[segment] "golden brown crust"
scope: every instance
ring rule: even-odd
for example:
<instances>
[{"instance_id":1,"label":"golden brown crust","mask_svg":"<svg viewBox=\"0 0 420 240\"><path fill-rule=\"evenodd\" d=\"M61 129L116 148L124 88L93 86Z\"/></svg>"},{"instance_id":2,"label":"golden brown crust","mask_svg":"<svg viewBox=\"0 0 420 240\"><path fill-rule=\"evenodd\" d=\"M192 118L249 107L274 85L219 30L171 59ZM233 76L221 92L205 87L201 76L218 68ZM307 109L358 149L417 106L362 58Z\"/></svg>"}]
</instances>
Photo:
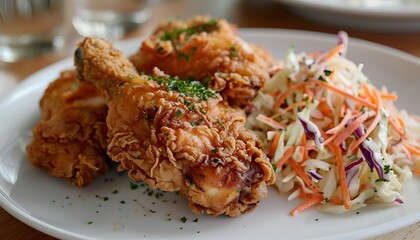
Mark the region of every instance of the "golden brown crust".
<instances>
[{"instance_id":1,"label":"golden brown crust","mask_svg":"<svg viewBox=\"0 0 420 240\"><path fill-rule=\"evenodd\" d=\"M237 36L236 29L225 20L215 19L208 17L199 16L185 21L174 20L162 23L150 37L143 42L138 53L130 58L138 72L152 73L154 66L173 76L178 76L183 79L191 77L202 82L209 81L210 86L217 91L232 105L243 107L247 106L256 95L257 91L265 84L269 77L268 73L270 65L271 57L268 52L250 45Z\"/></svg>"},{"instance_id":2,"label":"golden brown crust","mask_svg":"<svg viewBox=\"0 0 420 240\"><path fill-rule=\"evenodd\" d=\"M214 215L225 214L231 216L236 216L255 208L256 204L268 194L266 186L274 182L274 173L267 157L261 149L261 144L254 133L244 128L245 117L242 111L230 108L219 98L210 98L204 102L193 96L183 96L178 92L170 91L145 75L139 75L134 71L131 63L118 51L112 48L112 44L104 40L93 38L86 38L79 46L75 55L75 61L78 73L85 81L92 83L104 92L109 109L107 120L109 138L108 153L113 160L121 163L120 167L127 170L130 177L135 180L144 180L150 187L168 191L180 190L189 200L192 210L197 213L204 212ZM164 77L163 73L155 69L153 74Z\"/></svg>"},{"instance_id":3,"label":"golden brown crust","mask_svg":"<svg viewBox=\"0 0 420 240\"><path fill-rule=\"evenodd\" d=\"M40 102L41 108L42 118L33 131L34 136L32 142L27 146L28 159L32 164L48 171L51 175L62 178L78 187L82 187L90 183L97 177L105 173L108 168L107 157L105 151L107 144L107 129L105 121L107 111L107 107L102 99L99 91L92 86L86 83L80 83L76 77L74 71L66 71L61 73L60 77L50 84L46 90Z\"/></svg>"}]
</instances>

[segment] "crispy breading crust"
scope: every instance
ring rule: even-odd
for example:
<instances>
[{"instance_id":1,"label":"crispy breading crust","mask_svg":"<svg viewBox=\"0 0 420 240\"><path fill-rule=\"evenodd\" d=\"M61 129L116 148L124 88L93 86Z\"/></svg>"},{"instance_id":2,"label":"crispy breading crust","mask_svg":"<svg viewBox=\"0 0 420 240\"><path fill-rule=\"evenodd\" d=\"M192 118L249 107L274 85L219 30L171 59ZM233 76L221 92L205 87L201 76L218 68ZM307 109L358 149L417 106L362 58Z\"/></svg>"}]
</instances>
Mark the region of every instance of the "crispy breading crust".
<instances>
[{"instance_id":1,"label":"crispy breading crust","mask_svg":"<svg viewBox=\"0 0 420 240\"><path fill-rule=\"evenodd\" d=\"M196 97L184 96L177 92L169 91L163 86L158 84L146 75L138 75L129 61L107 41L94 38L86 38L80 44L75 53L75 62L79 76L85 81L90 82L103 91L109 109L107 120L109 143L108 154L115 161L120 162L120 167L127 170L130 177L135 180L144 180L152 188L158 188L165 191L173 191L180 190L189 200L191 209L197 213L205 212L212 215L225 214L232 217L254 209L257 203L267 195L267 185L274 183L274 173L267 157L261 149L261 143L253 132L244 128L245 117L242 111L230 108L219 98L211 98L203 102ZM162 76L162 72L155 69L154 74Z\"/></svg>"},{"instance_id":2,"label":"crispy breading crust","mask_svg":"<svg viewBox=\"0 0 420 240\"><path fill-rule=\"evenodd\" d=\"M154 33L142 43L138 52L130 58L138 72L152 73L154 67L157 67L169 75L178 76L183 79L192 78L204 82L208 82L211 87L217 91L233 106L245 107L250 105L251 100L255 97L258 91L269 78L269 69L271 65L271 55L260 47L255 47L242 40L237 34L236 28L223 19L215 19L205 16L199 16L185 21L173 20L161 23Z\"/></svg>"},{"instance_id":3,"label":"crispy breading crust","mask_svg":"<svg viewBox=\"0 0 420 240\"><path fill-rule=\"evenodd\" d=\"M27 146L28 160L34 165L44 169L54 176L62 178L78 187L82 187L90 183L97 177L104 174L108 169L107 157L106 153L107 139L106 135L107 129L105 121L107 112L107 107L102 99L99 91L89 84L79 82L75 75L75 70L67 71L61 73L59 78L50 84L46 90L40 102L41 108L42 118L33 130L33 141Z\"/></svg>"}]
</instances>

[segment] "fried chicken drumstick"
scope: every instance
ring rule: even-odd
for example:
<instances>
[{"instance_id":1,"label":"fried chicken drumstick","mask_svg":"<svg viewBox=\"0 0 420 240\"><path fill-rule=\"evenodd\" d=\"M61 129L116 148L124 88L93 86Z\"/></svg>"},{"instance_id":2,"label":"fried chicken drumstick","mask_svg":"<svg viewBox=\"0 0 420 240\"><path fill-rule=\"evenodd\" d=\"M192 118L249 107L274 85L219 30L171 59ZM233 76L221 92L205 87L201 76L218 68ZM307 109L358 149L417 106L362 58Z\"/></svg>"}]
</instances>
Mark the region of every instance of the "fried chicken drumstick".
<instances>
[{"instance_id":1,"label":"fried chicken drumstick","mask_svg":"<svg viewBox=\"0 0 420 240\"><path fill-rule=\"evenodd\" d=\"M79 46L75 53L75 63L79 77L83 80L91 83L103 91L109 109L107 119L109 143L108 154L114 161L119 162L121 167L127 170L130 177L134 180L143 180L152 188L156 188L166 191L179 191L187 197L191 209L198 214L203 212L213 215L225 214L232 217L251 210L267 195L267 185L274 183L274 173L267 157L261 149L262 145L255 134L244 127L245 117L242 111L229 108L215 92L196 82L182 81L164 74L156 68L153 75L139 75L130 62L106 40L94 38L86 38Z\"/></svg>"},{"instance_id":2,"label":"fried chicken drumstick","mask_svg":"<svg viewBox=\"0 0 420 240\"><path fill-rule=\"evenodd\" d=\"M193 78L202 82L208 82L209 86L218 92L233 106L246 107L269 78L269 71L271 55L263 49L249 44L242 40L237 34L236 29L225 20L212 18L204 16L198 16L186 21L174 20L163 22L150 37L143 42L139 51L130 58L138 72L152 73L154 68L157 67L169 75L178 76L183 79Z\"/></svg>"},{"instance_id":3,"label":"fried chicken drumstick","mask_svg":"<svg viewBox=\"0 0 420 240\"><path fill-rule=\"evenodd\" d=\"M82 187L90 183L97 177L104 174L108 169L108 162L106 153L107 139L107 132L106 121L107 107L101 96L101 92L89 84L85 83L80 83L76 77L75 70L62 72L59 78L50 84L40 102L42 116L41 120L33 130L33 140L27 147L28 159L32 164L48 171L51 175L62 178L78 187Z\"/></svg>"}]
</instances>

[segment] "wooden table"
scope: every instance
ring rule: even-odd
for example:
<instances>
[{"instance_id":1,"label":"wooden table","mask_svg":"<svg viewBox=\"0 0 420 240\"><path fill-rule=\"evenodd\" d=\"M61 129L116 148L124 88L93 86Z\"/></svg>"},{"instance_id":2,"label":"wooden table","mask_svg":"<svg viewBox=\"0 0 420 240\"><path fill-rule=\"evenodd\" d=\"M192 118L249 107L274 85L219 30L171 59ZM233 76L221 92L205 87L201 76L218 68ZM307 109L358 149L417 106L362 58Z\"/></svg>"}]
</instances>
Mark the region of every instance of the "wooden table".
<instances>
[{"instance_id":1,"label":"wooden table","mask_svg":"<svg viewBox=\"0 0 420 240\"><path fill-rule=\"evenodd\" d=\"M150 33L159 21L172 17L178 17L182 18L200 14L208 14L218 17L225 18L241 27L254 27L296 29L324 32L335 34L340 30L344 30L348 32L350 36L383 44L407 52L420 58L420 32L406 33L384 33L331 26L318 23L305 19L291 12L285 7L275 2L266 0L259 1L255 0L234 0L230 1L220 0L212 1L175 0L171 1L159 1L159 3L151 1L152 18L140 29L126 36L126 38L143 35ZM62 51L12 64L0 63L0 71L18 82L22 80L36 71L60 59L71 56L75 43L79 37L73 31L69 34L67 46ZM30 227L19 221L4 210L0 208L0 239L55 239ZM394 232L372 238L378 240L401 239L416 239L420 234L420 222Z\"/></svg>"}]
</instances>

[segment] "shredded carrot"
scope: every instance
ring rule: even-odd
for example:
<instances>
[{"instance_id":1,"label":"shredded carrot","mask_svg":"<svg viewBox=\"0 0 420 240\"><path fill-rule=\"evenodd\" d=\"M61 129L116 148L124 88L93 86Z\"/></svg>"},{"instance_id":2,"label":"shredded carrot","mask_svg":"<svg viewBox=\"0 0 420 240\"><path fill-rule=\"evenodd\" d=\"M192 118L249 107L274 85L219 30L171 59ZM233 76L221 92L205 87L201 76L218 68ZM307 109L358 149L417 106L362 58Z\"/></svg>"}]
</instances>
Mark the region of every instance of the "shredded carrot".
<instances>
[{"instance_id":1,"label":"shredded carrot","mask_svg":"<svg viewBox=\"0 0 420 240\"><path fill-rule=\"evenodd\" d=\"M283 129L287 127L283 124L274 120L274 119L267 117L261 114L259 114L256 118L257 120L270 126L276 129Z\"/></svg>"},{"instance_id":2,"label":"shredded carrot","mask_svg":"<svg viewBox=\"0 0 420 240\"><path fill-rule=\"evenodd\" d=\"M301 141L301 145L303 149L303 161L306 161L308 158L309 160L308 149L306 145L306 134L303 134L302 137Z\"/></svg>"},{"instance_id":3,"label":"shredded carrot","mask_svg":"<svg viewBox=\"0 0 420 240\"><path fill-rule=\"evenodd\" d=\"M306 193L305 195L304 190L302 186L303 185L298 185L299 191L299 197L303 199L307 198L306 197Z\"/></svg>"},{"instance_id":4,"label":"shredded carrot","mask_svg":"<svg viewBox=\"0 0 420 240\"><path fill-rule=\"evenodd\" d=\"M301 82L303 83L299 83L291 86L282 94L280 95L279 96L275 102L273 106L273 110L274 110L280 107L281 105L289 94L290 94L295 90L300 88L306 85L308 83L304 82Z\"/></svg>"},{"instance_id":5,"label":"shredded carrot","mask_svg":"<svg viewBox=\"0 0 420 240\"><path fill-rule=\"evenodd\" d=\"M402 136L404 135L404 131L403 127L397 125L397 121L394 116L391 115L389 121L390 124L399 135Z\"/></svg>"},{"instance_id":6,"label":"shredded carrot","mask_svg":"<svg viewBox=\"0 0 420 240\"><path fill-rule=\"evenodd\" d=\"M374 100L373 95L369 87L366 83L363 83L361 86L364 91L365 95L369 97L371 101L372 99L372 101Z\"/></svg>"},{"instance_id":7,"label":"shredded carrot","mask_svg":"<svg viewBox=\"0 0 420 240\"><path fill-rule=\"evenodd\" d=\"M362 191L371 187L367 184L365 183L363 184L361 184L359 190L360 191Z\"/></svg>"},{"instance_id":8,"label":"shredded carrot","mask_svg":"<svg viewBox=\"0 0 420 240\"><path fill-rule=\"evenodd\" d=\"M403 119L399 116L397 116L397 119L403 129L405 129L405 123Z\"/></svg>"},{"instance_id":9,"label":"shredded carrot","mask_svg":"<svg viewBox=\"0 0 420 240\"><path fill-rule=\"evenodd\" d=\"M398 95L394 94L390 94L382 93L380 95L383 100L390 100L394 101L398 99Z\"/></svg>"},{"instance_id":10,"label":"shredded carrot","mask_svg":"<svg viewBox=\"0 0 420 240\"><path fill-rule=\"evenodd\" d=\"M324 62L330 59L336 55L343 51L344 47L344 44L340 44L338 45L329 52L321 61L322 62Z\"/></svg>"},{"instance_id":11,"label":"shredded carrot","mask_svg":"<svg viewBox=\"0 0 420 240\"><path fill-rule=\"evenodd\" d=\"M325 116L327 116L331 118L333 115L333 113L328 105L325 100L321 100L318 106L319 111Z\"/></svg>"},{"instance_id":12,"label":"shredded carrot","mask_svg":"<svg viewBox=\"0 0 420 240\"><path fill-rule=\"evenodd\" d=\"M272 143L270 148L270 152L269 154L270 156L274 156L276 150L278 145L281 134L280 132L276 132L272 140Z\"/></svg>"},{"instance_id":13,"label":"shredded carrot","mask_svg":"<svg viewBox=\"0 0 420 240\"><path fill-rule=\"evenodd\" d=\"M333 136L329 138L327 138L327 134L321 129L319 129L321 133L321 135L324 139L328 139L324 141L323 144L325 146L331 150L332 151L334 150L333 146L330 144L332 140L333 140L336 135Z\"/></svg>"},{"instance_id":14,"label":"shredded carrot","mask_svg":"<svg viewBox=\"0 0 420 240\"><path fill-rule=\"evenodd\" d=\"M295 171L315 194L319 193L319 189L317 185L309 178L307 174L305 174L302 168L292 159L291 158L288 162L292 167Z\"/></svg>"},{"instance_id":15,"label":"shredded carrot","mask_svg":"<svg viewBox=\"0 0 420 240\"><path fill-rule=\"evenodd\" d=\"M350 209L352 208L349 191L346 181L346 175L345 171L344 166L341 149L339 147L335 147L336 162L338 171L339 179L340 186L342 195L343 202L346 209Z\"/></svg>"},{"instance_id":16,"label":"shredded carrot","mask_svg":"<svg viewBox=\"0 0 420 240\"><path fill-rule=\"evenodd\" d=\"M304 100L303 102L299 102L291 105L285 108L284 109L285 112L287 112L298 107L306 106L307 104Z\"/></svg>"},{"instance_id":17,"label":"shredded carrot","mask_svg":"<svg viewBox=\"0 0 420 240\"><path fill-rule=\"evenodd\" d=\"M350 110L347 110L347 111L341 122L335 127L330 129L325 133L328 134L336 134L343 128L344 128L347 123L351 118L351 114L352 115Z\"/></svg>"},{"instance_id":18,"label":"shredded carrot","mask_svg":"<svg viewBox=\"0 0 420 240\"><path fill-rule=\"evenodd\" d=\"M313 97L313 94L308 88L306 84L304 87L304 93L306 93L308 97L308 101L310 102L311 101Z\"/></svg>"},{"instance_id":19,"label":"shredded carrot","mask_svg":"<svg viewBox=\"0 0 420 240\"><path fill-rule=\"evenodd\" d=\"M311 198L307 200L298 206L290 212L291 216L294 216L299 213L310 207L323 201L323 196L318 194Z\"/></svg>"},{"instance_id":20,"label":"shredded carrot","mask_svg":"<svg viewBox=\"0 0 420 240\"><path fill-rule=\"evenodd\" d=\"M333 69L330 74L329 77L330 80L332 81L334 78L336 71L337 70Z\"/></svg>"},{"instance_id":21,"label":"shredded carrot","mask_svg":"<svg viewBox=\"0 0 420 240\"><path fill-rule=\"evenodd\" d=\"M336 195L334 195L334 197L333 195L329 201L336 205L339 205L341 203L340 198Z\"/></svg>"},{"instance_id":22,"label":"shredded carrot","mask_svg":"<svg viewBox=\"0 0 420 240\"><path fill-rule=\"evenodd\" d=\"M292 155L294 151L294 149L296 148L293 147L289 148L285 151L283 155L276 163L276 167L280 169L284 164Z\"/></svg>"},{"instance_id":23,"label":"shredded carrot","mask_svg":"<svg viewBox=\"0 0 420 240\"><path fill-rule=\"evenodd\" d=\"M347 129L346 129L336 136L333 142L335 146L338 146L346 139L368 118L368 114L366 112L359 117L357 118L349 125Z\"/></svg>"},{"instance_id":24,"label":"shredded carrot","mask_svg":"<svg viewBox=\"0 0 420 240\"><path fill-rule=\"evenodd\" d=\"M379 122L381 117L380 110L382 107L382 100L380 96L378 91L375 89L373 89L374 92L376 96L377 105L377 109L375 118L374 119L367 129L365 134L355 141L350 148L350 151L352 151L358 147L361 143L363 141L370 135Z\"/></svg>"},{"instance_id":25,"label":"shredded carrot","mask_svg":"<svg viewBox=\"0 0 420 240\"><path fill-rule=\"evenodd\" d=\"M407 144L408 143L404 142L402 143L407 150L411 153L416 155L420 155L420 149L418 148L416 148Z\"/></svg>"},{"instance_id":26,"label":"shredded carrot","mask_svg":"<svg viewBox=\"0 0 420 240\"><path fill-rule=\"evenodd\" d=\"M344 96L347 98L348 98L361 104L374 110L376 110L376 105L364 99L357 96L352 95L337 87L322 81L314 79L310 79L309 82L321 85L323 87L327 88Z\"/></svg>"}]
</instances>

